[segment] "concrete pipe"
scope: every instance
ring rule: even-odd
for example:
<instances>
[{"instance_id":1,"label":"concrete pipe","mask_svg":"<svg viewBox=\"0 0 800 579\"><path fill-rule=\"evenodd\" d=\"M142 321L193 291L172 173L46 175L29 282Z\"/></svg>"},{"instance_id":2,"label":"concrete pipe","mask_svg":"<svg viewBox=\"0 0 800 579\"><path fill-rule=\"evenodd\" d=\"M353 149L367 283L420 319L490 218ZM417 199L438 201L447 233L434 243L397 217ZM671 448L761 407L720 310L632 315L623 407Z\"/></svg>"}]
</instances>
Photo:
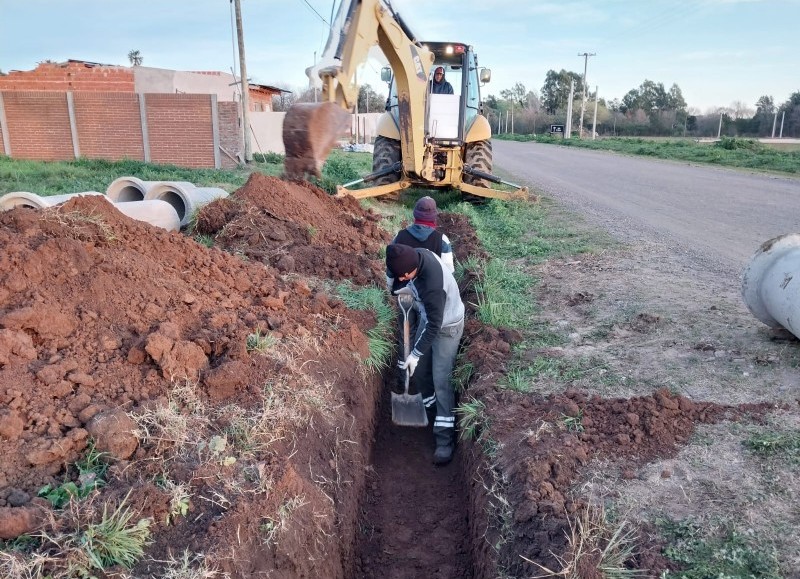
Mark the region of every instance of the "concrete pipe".
<instances>
[{"instance_id":1,"label":"concrete pipe","mask_svg":"<svg viewBox=\"0 0 800 579\"><path fill-rule=\"evenodd\" d=\"M125 215L135 220L146 222L152 225L171 231L178 231L180 228L180 219L175 209L170 203L160 200L141 200L143 201L125 202L114 203L115 208Z\"/></svg>"},{"instance_id":2,"label":"concrete pipe","mask_svg":"<svg viewBox=\"0 0 800 579\"><path fill-rule=\"evenodd\" d=\"M772 328L785 328L800 339L800 234L786 234L765 242L753 256L743 273L742 286L742 296L747 306L756 318Z\"/></svg>"},{"instance_id":3,"label":"concrete pipe","mask_svg":"<svg viewBox=\"0 0 800 579\"><path fill-rule=\"evenodd\" d=\"M118 178L111 183L106 190L106 194L113 203L120 202L140 201L145 199L147 193L152 187L161 183L160 181L143 181L135 177L128 176Z\"/></svg>"},{"instance_id":4,"label":"concrete pipe","mask_svg":"<svg viewBox=\"0 0 800 579\"><path fill-rule=\"evenodd\" d=\"M46 196L42 196L29 192L14 192L8 193L0 197L0 211L6 211L18 207L25 207L37 209L42 209L54 206L63 203L72 198L77 196L98 195L103 195L103 193L92 191Z\"/></svg>"},{"instance_id":5,"label":"concrete pipe","mask_svg":"<svg viewBox=\"0 0 800 579\"><path fill-rule=\"evenodd\" d=\"M181 220L181 227L186 226L197 211L206 204L216 199L228 197L228 193L221 188L205 187L199 188L188 182L171 181L173 182L161 182L148 191L146 199L158 199L168 202L175 208Z\"/></svg>"}]
</instances>

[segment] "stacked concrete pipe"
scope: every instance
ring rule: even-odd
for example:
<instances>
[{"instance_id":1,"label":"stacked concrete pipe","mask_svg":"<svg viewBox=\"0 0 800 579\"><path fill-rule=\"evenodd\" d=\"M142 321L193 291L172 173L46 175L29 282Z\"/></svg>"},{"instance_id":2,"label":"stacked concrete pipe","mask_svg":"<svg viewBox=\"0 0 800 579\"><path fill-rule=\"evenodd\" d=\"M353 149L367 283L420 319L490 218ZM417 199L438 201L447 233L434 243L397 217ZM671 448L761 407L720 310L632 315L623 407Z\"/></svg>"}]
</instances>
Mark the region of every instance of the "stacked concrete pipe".
<instances>
[{"instance_id":1,"label":"stacked concrete pipe","mask_svg":"<svg viewBox=\"0 0 800 579\"><path fill-rule=\"evenodd\" d=\"M165 181L157 184L149 189L145 197L146 200L158 199L167 202L174 207L180 218L182 226L186 226L198 209L216 199L228 197L228 192L220 188L208 187L199 188L190 182L174 181Z\"/></svg>"},{"instance_id":2,"label":"stacked concrete pipe","mask_svg":"<svg viewBox=\"0 0 800 579\"><path fill-rule=\"evenodd\" d=\"M175 209L170 203L160 200L148 200L114 203L102 193L90 191L76 193L48 196L42 196L29 192L12 192L0 197L0 211L6 211L19 207L25 207L35 209L45 209L61 204L75 197L88 196L101 196L114 205L115 208L125 215L135 220L142 221L169 231L176 231L180 229L180 219Z\"/></svg>"},{"instance_id":3,"label":"stacked concrete pipe","mask_svg":"<svg viewBox=\"0 0 800 579\"><path fill-rule=\"evenodd\" d=\"M112 202L123 202L140 201L145 199L148 192L152 187L161 183L161 181L144 181L135 177L125 176L114 180L106 189L106 194Z\"/></svg>"},{"instance_id":4,"label":"stacked concrete pipe","mask_svg":"<svg viewBox=\"0 0 800 579\"><path fill-rule=\"evenodd\" d=\"M103 195L103 193L92 191L46 196L42 196L29 192L22 191L18 192L11 192L0 197L0 211L7 211L17 207L24 207L36 209L42 209L54 206L65 202L74 197L93 195L91 196Z\"/></svg>"},{"instance_id":5,"label":"stacked concrete pipe","mask_svg":"<svg viewBox=\"0 0 800 579\"><path fill-rule=\"evenodd\" d=\"M784 328L800 339L800 234L787 234L772 239L764 243L753 256L743 273L742 284L742 296L747 306L756 318L772 328Z\"/></svg>"}]
</instances>

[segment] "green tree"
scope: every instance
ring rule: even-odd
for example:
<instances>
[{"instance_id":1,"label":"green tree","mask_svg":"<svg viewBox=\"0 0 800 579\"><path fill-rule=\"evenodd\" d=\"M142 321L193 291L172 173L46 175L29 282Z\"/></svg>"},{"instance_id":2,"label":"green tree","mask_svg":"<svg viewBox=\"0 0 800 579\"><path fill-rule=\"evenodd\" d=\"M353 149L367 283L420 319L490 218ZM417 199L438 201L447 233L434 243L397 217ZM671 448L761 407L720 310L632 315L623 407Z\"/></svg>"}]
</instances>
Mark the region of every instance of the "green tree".
<instances>
[{"instance_id":1,"label":"green tree","mask_svg":"<svg viewBox=\"0 0 800 579\"><path fill-rule=\"evenodd\" d=\"M137 66L141 65L143 61L143 57L139 50L132 50L127 54L128 59L132 66Z\"/></svg>"},{"instance_id":2,"label":"green tree","mask_svg":"<svg viewBox=\"0 0 800 579\"><path fill-rule=\"evenodd\" d=\"M669 110L685 112L687 105L680 88L677 84L673 84L669 90L667 97L668 103Z\"/></svg>"},{"instance_id":3,"label":"green tree","mask_svg":"<svg viewBox=\"0 0 800 579\"><path fill-rule=\"evenodd\" d=\"M774 100L772 96L766 95L762 95L755 104L756 108L756 116L764 114L765 115L774 115L775 109Z\"/></svg>"},{"instance_id":4,"label":"green tree","mask_svg":"<svg viewBox=\"0 0 800 579\"><path fill-rule=\"evenodd\" d=\"M560 110L566 108L569 97L571 82L575 81L576 92L574 97L579 98L581 82L582 77L577 73L563 69L558 72L551 69L547 72L545 82L541 90L541 103L547 113L554 114Z\"/></svg>"},{"instance_id":5,"label":"green tree","mask_svg":"<svg viewBox=\"0 0 800 579\"><path fill-rule=\"evenodd\" d=\"M359 87L358 104L358 113L368 113L382 112L385 110L386 96L376 93L369 84L364 84Z\"/></svg>"},{"instance_id":6,"label":"green tree","mask_svg":"<svg viewBox=\"0 0 800 579\"><path fill-rule=\"evenodd\" d=\"M523 84L518 82L510 89L501 90L500 93L501 97L509 101L514 102L515 106L522 108L526 107L528 103L528 92Z\"/></svg>"}]
</instances>

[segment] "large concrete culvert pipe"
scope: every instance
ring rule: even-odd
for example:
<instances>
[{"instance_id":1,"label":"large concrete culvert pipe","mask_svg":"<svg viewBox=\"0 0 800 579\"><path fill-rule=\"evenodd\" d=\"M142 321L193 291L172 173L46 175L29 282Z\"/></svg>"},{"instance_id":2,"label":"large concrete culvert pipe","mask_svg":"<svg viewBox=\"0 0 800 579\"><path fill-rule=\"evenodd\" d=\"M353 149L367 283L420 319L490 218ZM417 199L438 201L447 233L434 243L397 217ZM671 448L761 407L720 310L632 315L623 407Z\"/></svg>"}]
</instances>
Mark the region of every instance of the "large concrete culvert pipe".
<instances>
[{"instance_id":1,"label":"large concrete culvert pipe","mask_svg":"<svg viewBox=\"0 0 800 579\"><path fill-rule=\"evenodd\" d=\"M753 256L743 273L742 284L742 296L747 306L756 318L772 328L784 328L800 339L800 234L788 234L771 239L764 243Z\"/></svg>"},{"instance_id":2,"label":"large concrete culvert pipe","mask_svg":"<svg viewBox=\"0 0 800 579\"><path fill-rule=\"evenodd\" d=\"M143 201L114 203L114 207L125 215L135 220L142 221L169 231L176 231L180 230L180 219L175 209L170 203L160 200L141 200Z\"/></svg>"},{"instance_id":3,"label":"large concrete culvert pipe","mask_svg":"<svg viewBox=\"0 0 800 579\"><path fill-rule=\"evenodd\" d=\"M112 202L122 202L139 201L144 200L148 191L153 187L163 182L160 181L144 181L135 177L126 176L115 179L106 189L106 194Z\"/></svg>"},{"instance_id":4,"label":"large concrete culvert pipe","mask_svg":"<svg viewBox=\"0 0 800 579\"><path fill-rule=\"evenodd\" d=\"M194 184L187 182L171 181L173 182L162 182L151 188L146 195L146 200L157 199L165 201L174 207L180 218L182 227L187 225L197 210L216 199L228 197L228 192L220 188L208 187L197 188Z\"/></svg>"},{"instance_id":5,"label":"large concrete culvert pipe","mask_svg":"<svg viewBox=\"0 0 800 579\"><path fill-rule=\"evenodd\" d=\"M17 207L26 207L36 209L42 209L54 206L65 202L74 197L92 195L103 195L103 193L92 191L46 196L42 196L34 193L21 191L8 193L0 197L0 211L7 211Z\"/></svg>"}]
</instances>

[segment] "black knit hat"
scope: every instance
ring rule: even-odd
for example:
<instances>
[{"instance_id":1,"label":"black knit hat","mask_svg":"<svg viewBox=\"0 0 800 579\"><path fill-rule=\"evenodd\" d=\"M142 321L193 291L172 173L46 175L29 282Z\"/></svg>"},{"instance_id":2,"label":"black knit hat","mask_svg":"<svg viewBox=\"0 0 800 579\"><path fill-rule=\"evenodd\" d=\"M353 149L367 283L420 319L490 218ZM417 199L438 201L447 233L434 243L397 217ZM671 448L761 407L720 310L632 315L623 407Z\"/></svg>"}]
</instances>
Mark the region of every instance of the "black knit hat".
<instances>
[{"instance_id":1,"label":"black knit hat","mask_svg":"<svg viewBox=\"0 0 800 579\"><path fill-rule=\"evenodd\" d=\"M419 258L415 249L409 246L395 243L387 246L386 255L386 264L388 269L396 278L407 274L418 268L419 262Z\"/></svg>"},{"instance_id":2,"label":"black knit hat","mask_svg":"<svg viewBox=\"0 0 800 579\"><path fill-rule=\"evenodd\" d=\"M434 223L436 223L438 211L435 200L431 196L426 196L419 199L415 205L413 212L414 218L416 220Z\"/></svg>"}]
</instances>

